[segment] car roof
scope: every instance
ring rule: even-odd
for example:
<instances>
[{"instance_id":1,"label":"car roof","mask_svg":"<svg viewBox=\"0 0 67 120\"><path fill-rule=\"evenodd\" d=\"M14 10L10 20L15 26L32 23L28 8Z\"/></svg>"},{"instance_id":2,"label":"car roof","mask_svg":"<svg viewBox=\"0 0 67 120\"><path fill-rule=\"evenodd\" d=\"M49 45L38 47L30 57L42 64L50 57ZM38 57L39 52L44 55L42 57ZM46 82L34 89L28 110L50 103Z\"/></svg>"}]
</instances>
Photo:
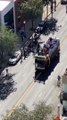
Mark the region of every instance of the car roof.
<instances>
[{"instance_id":1,"label":"car roof","mask_svg":"<svg viewBox=\"0 0 67 120\"><path fill-rule=\"evenodd\" d=\"M60 120L67 120L67 117L64 117Z\"/></svg>"},{"instance_id":2,"label":"car roof","mask_svg":"<svg viewBox=\"0 0 67 120\"><path fill-rule=\"evenodd\" d=\"M18 50L16 51L15 51L14 55L17 55L21 53L21 52L22 51Z\"/></svg>"},{"instance_id":3,"label":"car roof","mask_svg":"<svg viewBox=\"0 0 67 120\"><path fill-rule=\"evenodd\" d=\"M42 21L39 23L40 25L45 23L45 21Z\"/></svg>"}]
</instances>

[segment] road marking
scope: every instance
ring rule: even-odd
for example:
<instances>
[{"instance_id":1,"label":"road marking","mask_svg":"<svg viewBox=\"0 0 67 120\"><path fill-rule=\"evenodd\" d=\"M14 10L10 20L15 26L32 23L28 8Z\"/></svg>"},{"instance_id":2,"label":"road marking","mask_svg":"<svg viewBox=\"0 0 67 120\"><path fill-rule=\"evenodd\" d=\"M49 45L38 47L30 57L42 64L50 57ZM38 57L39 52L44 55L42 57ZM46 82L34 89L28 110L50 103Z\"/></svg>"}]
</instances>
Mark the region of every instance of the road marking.
<instances>
[{"instance_id":1,"label":"road marking","mask_svg":"<svg viewBox=\"0 0 67 120\"><path fill-rule=\"evenodd\" d=\"M67 40L67 36L66 37L65 35L64 40Z\"/></svg>"},{"instance_id":2,"label":"road marking","mask_svg":"<svg viewBox=\"0 0 67 120\"><path fill-rule=\"evenodd\" d=\"M63 40L61 41L60 42L60 46L62 49L64 45L63 44L64 40L67 40L67 36L64 36Z\"/></svg>"},{"instance_id":3,"label":"road marking","mask_svg":"<svg viewBox=\"0 0 67 120\"><path fill-rule=\"evenodd\" d=\"M20 106L23 100L23 99L31 89L35 83L34 81L36 80L33 80L28 86L25 90L23 94L21 96L16 103L12 108L12 110L8 113L7 117L10 117L13 112L16 108ZM41 73L39 74L38 75L36 78L37 79Z\"/></svg>"},{"instance_id":4,"label":"road marking","mask_svg":"<svg viewBox=\"0 0 67 120\"><path fill-rule=\"evenodd\" d=\"M10 116L17 107L19 107L22 102L23 99L33 86L35 83L33 80L31 83L27 88L19 99L16 103L12 109L8 114L7 116L10 117Z\"/></svg>"}]
</instances>

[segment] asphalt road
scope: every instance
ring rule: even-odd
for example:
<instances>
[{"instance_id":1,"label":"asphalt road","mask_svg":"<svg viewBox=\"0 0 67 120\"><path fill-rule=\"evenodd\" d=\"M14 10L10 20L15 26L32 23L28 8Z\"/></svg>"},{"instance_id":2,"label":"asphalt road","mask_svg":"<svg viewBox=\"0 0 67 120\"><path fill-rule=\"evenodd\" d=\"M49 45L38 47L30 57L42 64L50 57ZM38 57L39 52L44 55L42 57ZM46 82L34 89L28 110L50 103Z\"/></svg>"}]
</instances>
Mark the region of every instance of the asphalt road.
<instances>
[{"instance_id":1,"label":"asphalt road","mask_svg":"<svg viewBox=\"0 0 67 120\"><path fill-rule=\"evenodd\" d=\"M55 37L60 39L60 60L56 62L56 63L50 71L49 74L46 79L42 77L40 83L39 80L40 76L41 75L37 76L37 80L38 81L34 82L34 78L33 78L35 74L34 61L34 57L33 59L32 53L21 63L19 62L16 66L10 67L9 66L9 71L12 75L12 79L8 80L10 81L14 81L13 84L13 90L3 101L1 98L0 103L0 120L2 119L5 114L6 116L6 112L10 111L9 114L10 115L13 110L21 104L25 104L30 110L33 109L33 106L40 101L44 100L47 105L51 104L55 111L54 112L56 115L57 113L57 106L59 102L59 93L61 88L56 87L57 77L58 74L62 75L63 74L65 69L67 66L67 34L67 24L66 26L67 20L67 16L65 12L65 6L61 6L59 5L55 14L54 13L54 18L58 19L57 20L56 29L55 27L55 32L51 31L48 35L41 35L41 39L42 41L46 41L50 36ZM43 76L45 76L45 73L43 73ZM45 81L45 84L43 84L43 81ZM55 64L55 61L54 62Z\"/></svg>"}]
</instances>

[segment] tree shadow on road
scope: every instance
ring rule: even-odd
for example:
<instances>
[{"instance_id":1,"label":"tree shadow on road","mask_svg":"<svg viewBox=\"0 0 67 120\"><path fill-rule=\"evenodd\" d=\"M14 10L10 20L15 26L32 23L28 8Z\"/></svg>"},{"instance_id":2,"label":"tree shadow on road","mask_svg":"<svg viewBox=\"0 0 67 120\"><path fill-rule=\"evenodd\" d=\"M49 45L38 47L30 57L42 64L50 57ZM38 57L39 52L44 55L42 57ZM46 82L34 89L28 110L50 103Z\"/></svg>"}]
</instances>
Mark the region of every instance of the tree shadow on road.
<instances>
[{"instance_id":1,"label":"tree shadow on road","mask_svg":"<svg viewBox=\"0 0 67 120\"><path fill-rule=\"evenodd\" d=\"M52 62L49 67L48 67L43 71L37 71L35 74L35 80L40 83L41 82L45 83L45 82L48 78L49 76L54 70L56 66L59 62L59 57L55 58L54 58Z\"/></svg>"},{"instance_id":2,"label":"tree shadow on road","mask_svg":"<svg viewBox=\"0 0 67 120\"><path fill-rule=\"evenodd\" d=\"M2 76L4 75L0 76L0 100L4 100L9 96L7 95L11 95L9 94L16 91L16 90L15 86L14 88L15 82L14 83L13 78L12 77L16 74L12 74L8 76Z\"/></svg>"},{"instance_id":3,"label":"tree shadow on road","mask_svg":"<svg viewBox=\"0 0 67 120\"><path fill-rule=\"evenodd\" d=\"M52 19L48 19L46 22L46 27L43 34L45 35L49 35L51 33L55 33L53 32L57 31L57 25L56 25L58 21L54 18L50 18Z\"/></svg>"}]
</instances>

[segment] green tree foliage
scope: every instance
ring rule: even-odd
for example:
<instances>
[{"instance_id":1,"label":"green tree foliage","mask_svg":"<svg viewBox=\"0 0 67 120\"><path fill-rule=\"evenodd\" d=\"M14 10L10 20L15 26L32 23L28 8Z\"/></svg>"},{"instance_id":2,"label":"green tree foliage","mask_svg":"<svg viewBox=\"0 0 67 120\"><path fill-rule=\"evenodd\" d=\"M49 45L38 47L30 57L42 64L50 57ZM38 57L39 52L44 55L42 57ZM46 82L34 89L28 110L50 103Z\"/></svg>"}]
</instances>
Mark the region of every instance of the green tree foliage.
<instances>
[{"instance_id":1,"label":"green tree foliage","mask_svg":"<svg viewBox=\"0 0 67 120\"><path fill-rule=\"evenodd\" d=\"M15 111L11 114L12 115L8 117L3 120L28 120L28 116L29 112L25 105L22 106L24 107L14 110Z\"/></svg>"},{"instance_id":2,"label":"green tree foliage","mask_svg":"<svg viewBox=\"0 0 67 120\"><path fill-rule=\"evenodd\" d=\"M47 5L51 3L52 2L54 1L52 0L43 0L43 4Z\"/></svg>"},{"instance_id":3,"label":"green tree foliage","mask_svg":"<svg viewBox=\"0 0 67 120\"><path fill-rule=\"evenodd\" d=\"M49 1L51 0L43 0L43 4L45 5L49 4Z\"/></svg>"},{"instance_id":4,"label":"green tree foliage","mask_svg":"<svg viewBox=\"0 0 67 120\"><path fill-rule=\"evenodd\" d=\"M4 63L2 62L7 62L9 55L13 53L15 48L16 48L16 46L18 42L18 38L16 34L11 30L10 31L7 27L3 26L0 26L0 64Z\"/></svg>"},{"instance_id":5,"label":"green tree foliage","mask_svg":"<svg viewBox=\"0 0 67 120\"><path fill-rule=\"evenodd\" d=\"M11 115L12 116L8 117L5 119L3 120L47 120L47 119L49 115L52 111L52 108L49 106L47 106L43 103L45 102L42 102L40 103L36 105L35 104L34 110L30 111L24 106L19 109L15 110Z\"/></svg>"},{"instance_id":6,"label":"green tree foliage","mask_svg":"<svg viewBox=\"0 0 67 120\"><path fill-rule=\"evenodd\" d=\"M41 15L42 15L42 10L43 12L42 8L43 10L43 4L42 0L30 0L22 2L21 7L21 12L22 12L24 16L24 20L29 18L30 20L31 18L32 25L32 29L33 27L33 23L34 19L35 19Z\"/></svg>"},{"instance_id":7,"label":"green tree foliage","mask_svg":"<svg viewBox=\"0 0 67 120\"><path fill-rule=\"evenodd\" d=\"M51 107L49 106L47 106L43 103L45 102L40 102L40 103L36 105L33 113L34 115L34 120L47 120L48 116L52 111Z\"/></svg>"}]
</instances>

